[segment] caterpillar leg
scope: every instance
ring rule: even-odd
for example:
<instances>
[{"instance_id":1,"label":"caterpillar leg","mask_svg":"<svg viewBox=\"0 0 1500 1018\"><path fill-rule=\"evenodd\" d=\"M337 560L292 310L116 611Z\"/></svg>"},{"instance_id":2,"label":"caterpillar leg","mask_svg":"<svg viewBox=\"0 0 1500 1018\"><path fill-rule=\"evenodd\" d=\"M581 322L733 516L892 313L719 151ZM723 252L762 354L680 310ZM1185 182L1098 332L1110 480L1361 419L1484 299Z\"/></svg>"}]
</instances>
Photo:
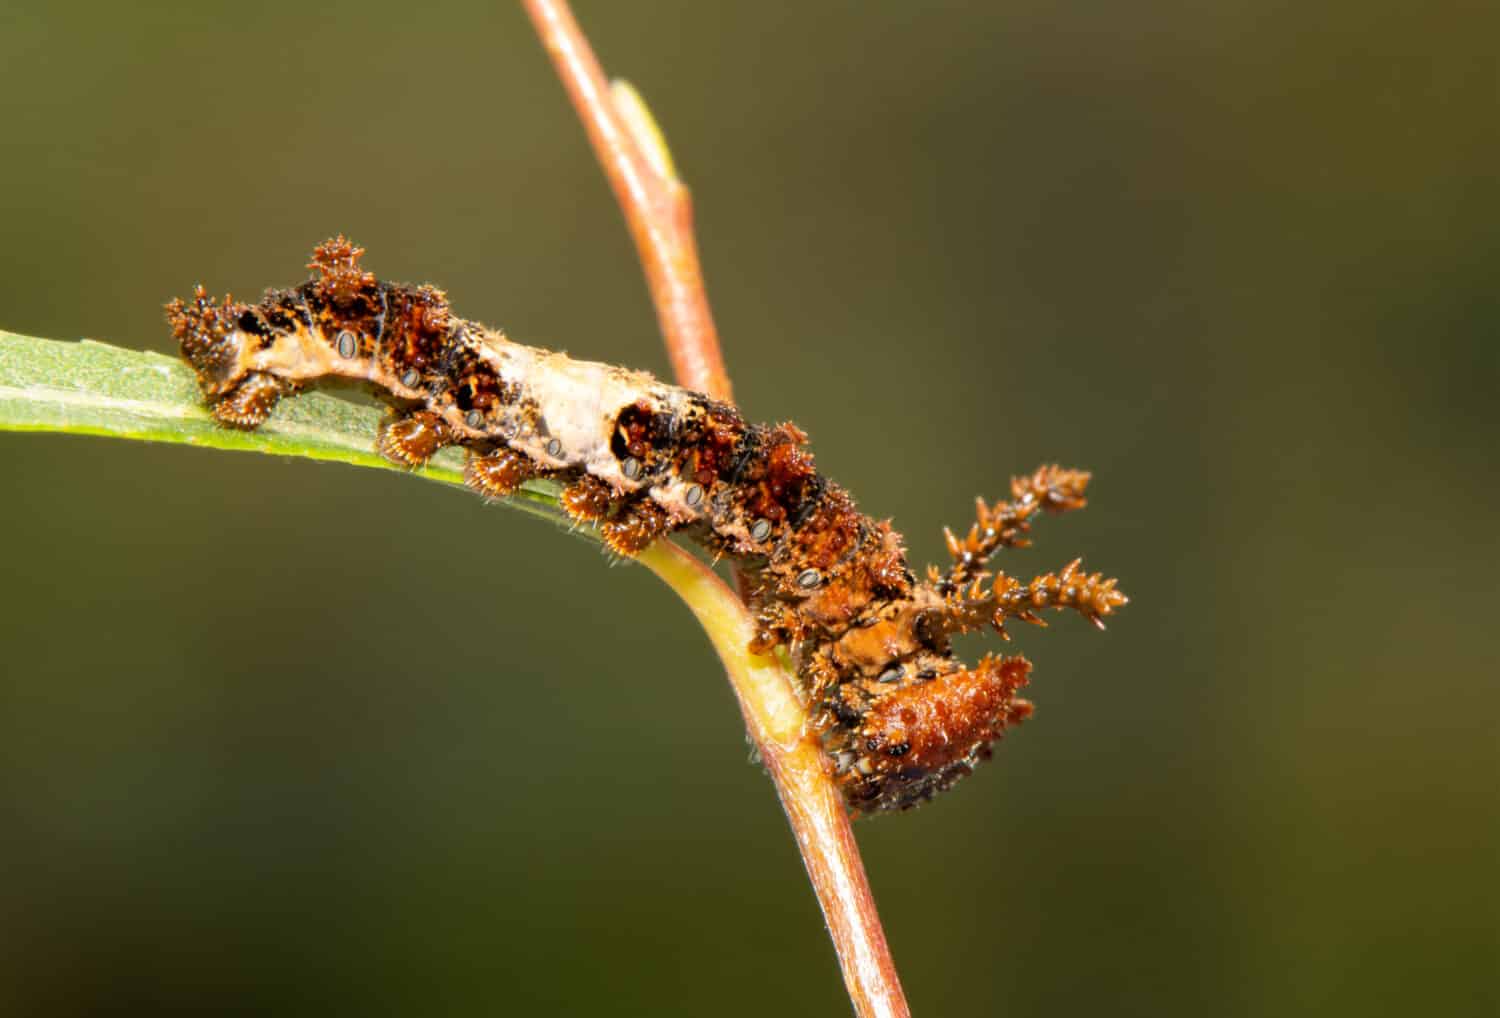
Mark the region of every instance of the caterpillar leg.
<instances>
[{"instance_id":1,"label":"caterpillar leg","mask_svg":"<svg viewBox=\"0 0 1500 1018\"><path fill-rule=\"evenodd\" d=\"M481 453L470 450L465 463L465 483L473 490L487 497L500 498L510 495L524 482L537 476L539 471L536 465L522 453L506 448L502 448L488 453Z\"/></svg>"},{"instance_id":2,"label":"caterpillar leg","mask_svg":"<svg viewBox=\"0 0 1500 1018\"><path fill-rule=\"evenodd\" d=\"M608 485L587 473L564 489L560 497L560 505L570 518L579 523L595 524L608 547L618 555L629 557L638 554L657 538L673 529L668 514L644 493L627 502L617 503Z\"/></svg>"},{"instance_id":3,"label":"caterpillar leg","mask_svg":"<svg viewBox=\"0 0 1500 1018\"><path fill-rule=\"evenodd\" d=\"M242 430L252 430L264 423L279 400L293 391L288 384L267 374L251 372L232 390L211 403L210 412L214 419L222 425Z\"/></svg>"},{"instance_id":4,"label":"caterpillar leg","mask_svg":"<svg viewBox=\"0 0 1500 1018\"><path fill-rule=\"evenodd\" d=\"M602 481L591 475L586 474L562 491L559 501L561 506L570 518L579 523L591 523L604 518L609 514L613 500L610 488Z\"/></svg>"},{"instance_id":5,"label":"caterpillar leg","mask_svg":"<svg viewBox=\"0 0 1500 1018\"><path fill-rule=\"evenodd\" d=\"M600 533L607 545L617 554L628 557L638 554L659 537L672 530L669 514L648 497L642 496L635 501L625 504L614 518L601 522L599 526Z\"/></svg>"},{"instance_id":6,"label":"caterpillar leg","mask_svg":"<svg viewBox=\"0 0 1500 1018\"><path fill-rule=\"evenodd\" d=\"M947 547L954 561L946 577L940 577L933 571L935 580L948 591L960 587L981 575L990 556L1001 547L1023 547L1027 545L1031 519L1038 510L1059 513L1083 508L1086 504L1085 492L1091 476L1088 472L1053 465L1040 467L1030 475L1011 479L1011 500L987 505L982 498L976 500L976 522L961 540L948 529L944 531Z\"/></svg>"},{"instance_id":7,"label":"caterpillar leg","mask_svg":"<svg viewBox=\"0 0 1500 1018\"><path fill-rule=\"evenodd\" d=\"M420 467L441 449L453 443L453 437L450 430L440 416L429 411L420 410L388 417L380 426L376 449L387 459L405 467Z\"/></svg>"}]
</instances>

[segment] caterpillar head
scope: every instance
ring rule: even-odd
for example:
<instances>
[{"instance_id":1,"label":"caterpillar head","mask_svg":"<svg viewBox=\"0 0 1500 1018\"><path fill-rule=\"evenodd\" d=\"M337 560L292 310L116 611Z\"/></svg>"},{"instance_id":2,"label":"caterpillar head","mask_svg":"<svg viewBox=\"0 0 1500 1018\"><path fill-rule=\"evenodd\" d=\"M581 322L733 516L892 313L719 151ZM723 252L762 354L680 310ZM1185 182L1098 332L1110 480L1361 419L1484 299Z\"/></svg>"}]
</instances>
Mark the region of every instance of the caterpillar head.
<instances>
[{"instance_id":1,"label":"caterpillar head","mask_svg":"<svg viewBox=\"0 0 1500 1018\"><path fill-rule=\"evenodd\" d=\"M280 398L293 390L293 385L264 372L253 370L249 362L255 347L271 333L263 320L247 305L235 303L228 297L216 304L199 285L189 303L177 298L166 306L167 317L184 357L192 367L215 420L228 427L251 429L263 423Z\"/></svg>"},{"instance_id":2,"label":"caterpillar head","mask_svg":"<svg viewBox=\"0 0 1500 1018\"><path fill-rule=\"evenodd\" d=\"M188 302L176 298L165 306L167 319L183 356L193 368L204 395L212 399L227 394L241 382L247 373L244 354L247 339L239 320L251 313L248 306L235 303L227 295L222 303L216 303L199 284Z\"/></svg>"}]
</instances>

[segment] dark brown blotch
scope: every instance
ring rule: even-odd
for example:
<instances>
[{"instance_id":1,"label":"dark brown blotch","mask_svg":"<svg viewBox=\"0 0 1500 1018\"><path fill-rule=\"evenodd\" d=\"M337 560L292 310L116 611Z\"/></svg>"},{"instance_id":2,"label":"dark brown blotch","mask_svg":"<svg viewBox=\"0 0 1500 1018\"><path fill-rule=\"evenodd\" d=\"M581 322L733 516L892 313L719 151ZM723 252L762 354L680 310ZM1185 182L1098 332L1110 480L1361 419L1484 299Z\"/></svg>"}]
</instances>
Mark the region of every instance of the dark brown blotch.
<instances>
[{"instance_id":1,"label":"dark brown blotch","mask_svg":"<svg viewBox=\"0 0 1500 1018\"><path fill-rule=\"evenodd\" d=\"M264 341L259 343L262 348L273 338L274 332L268 323L255 308L247 307L236 320L235 324L240 331Z\"/></svg>"},{"instance_id":2,"label":"dark brown blotch","mask_svg":"<svg viewBox=\"0 0 1500 1018\"><path fill-rule=\"evenodd\" d=\"M449 314L445 294L431 287L411 287L379 283L364 299L340 311L345 322L376 338L380 369L386 376L400 378L408 388L417 388L425 379L438 378L443 382L429 398L431 402L451 405L447 352L450 344Z\"/></svg>"}]
</instances>

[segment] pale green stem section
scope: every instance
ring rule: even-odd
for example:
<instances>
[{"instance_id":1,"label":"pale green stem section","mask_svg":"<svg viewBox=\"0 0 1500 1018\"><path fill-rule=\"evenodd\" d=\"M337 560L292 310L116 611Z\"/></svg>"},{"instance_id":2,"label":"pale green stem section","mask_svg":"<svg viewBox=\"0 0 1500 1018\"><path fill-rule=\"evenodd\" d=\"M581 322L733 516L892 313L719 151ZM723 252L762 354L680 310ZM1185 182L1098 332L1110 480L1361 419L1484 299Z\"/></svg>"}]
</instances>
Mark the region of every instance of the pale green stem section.
<instances>
[{"instance_id":1,"label":"pale green stem section","mask_svg":"<svg viewBox=\"0 0 1500 1018\"><path fill-rule=\"evenodd\" d=\"M616 77L610 84L611 98L629 133L657 176L678 186L684 186L679 177L663 132L643 98L630 82Z\"/></svg>"},{"instance_id":2,"label":"pale green stem section","mask_svg":"<svg viewBox=\"0 0 1500 1018\"><path fill-rule=\"evenodd\" d=\"M806 711L795 695L778 658L749 654L746 649L755 633L743 603L707 565L668 542L658 542L636 557L639 562L650 569L679 595L699 621L722 660L742 706L753 739L763 749L769 745L789 750L803 739ZM746 704L749 689L754 691L752 704Z\"/></svg>"}]
</instances>

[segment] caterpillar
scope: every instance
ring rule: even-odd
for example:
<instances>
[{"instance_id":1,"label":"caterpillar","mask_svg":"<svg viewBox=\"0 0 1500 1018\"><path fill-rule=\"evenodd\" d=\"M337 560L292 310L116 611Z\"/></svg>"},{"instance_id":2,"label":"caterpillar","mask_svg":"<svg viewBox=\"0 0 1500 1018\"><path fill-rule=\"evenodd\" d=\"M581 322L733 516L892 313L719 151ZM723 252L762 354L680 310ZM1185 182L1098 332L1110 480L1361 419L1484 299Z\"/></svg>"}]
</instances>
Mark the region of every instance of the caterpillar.
<instances>
[{"instance_id":1,"label":"caterpillar","mask_svg":"<svg viewBox=\"0 0 1500 1018\"><path fill-rule=\"evenodd\" d=\"M376 439L380 453L399 464L416 467L447 446L465 449L465 483L485 497L504 498L533 477L561 483L560 508L576 522L595 526L609 549L628 558L666 534L679 533L734 562L744 575L757 629L750 650L764 654L783 647L846 804L857 815L918 806L972 771L1007 729L1032 714L1032 704L1019 696L1032 667L1024 657L988 655L971 667L955 659L950 640L959 634L991 626L1006 638L1007 620L1041 624L1043 609L1071 609L1098 626L1127 600L1113 579L1082 571L1079 561L1025 582L984 568L995 551L1025 545L1036 514L1081 509L1090 474L1050 465L1013 480L1008 501L977 504L977 520L963 538L944 531L953 562L918 579L909 568L901 538L888 523L862 515L847 491L818 472L797 426L749 424L734 406L630 370L513 343L502 332L456 317L441 289L382 282L361 267L362 250L340 235L314 249L310 280L292 289L270 290L255 304L210 300L203 287L166 305L168 322L217 423L242 430L261 426L279 400L325 379L361 382L389 407Z\"/></svg>"}]
</instances>

